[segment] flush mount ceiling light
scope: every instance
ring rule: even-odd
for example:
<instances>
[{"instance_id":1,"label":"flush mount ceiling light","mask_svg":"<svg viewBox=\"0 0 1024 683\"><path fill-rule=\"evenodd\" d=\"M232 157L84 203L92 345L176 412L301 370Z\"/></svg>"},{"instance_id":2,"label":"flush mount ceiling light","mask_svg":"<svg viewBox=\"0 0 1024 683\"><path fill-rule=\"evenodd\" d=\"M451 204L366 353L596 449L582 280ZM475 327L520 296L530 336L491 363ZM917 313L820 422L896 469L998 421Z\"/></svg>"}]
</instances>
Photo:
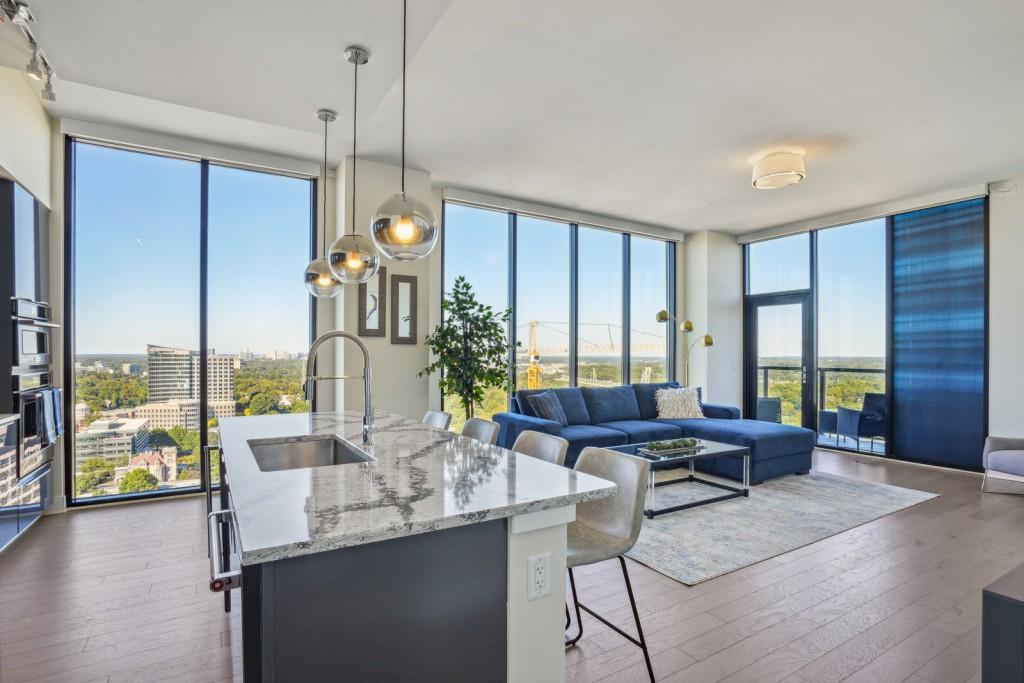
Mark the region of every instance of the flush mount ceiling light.
<instances>
[{"instance_id":1,"label":"flush mount ceiling light","mask_svg":"<svg viewBox=\"0 0 1024 683\"><path fill-rule=\"evenodd\" d=\"M803 153L794 151L775 151L763 155L753 162L752 186L756 189L777 189L801 182L806 176L806 171Z\"/></svg>"},{"instance_id":2,"label":"flush mount ceiling light","mask_svg":"<svg viewBox=\"0 0 1024 683\"><path fill-rule=\"evenodd\" d=\"M332 298L338 295L342 289L342 283L335 278L325 258L319 257L310 262L305 271L304 278L305 287L314 296L320 298ZM320 213L320 219L322 223L322 235L321 244L326 246L326 210L327 144L327 128L329 123L337 119L337 113L328 109L321 109L316 113L316 118L324 123L324 135L323 170L319 188L322 198L322 209Z\"/></svg>"},{"instance_id":3,"label":"flush mount ceiling light","mask_svg":"<svg viewBox=\"0 0 1024 683\"><path fill-rule=\"evenodd\" d=\"M380 257L371 240L355 233L356 218L357 110L358 80L358 67L368 62L368 53L366 49L356 46L351 46L345 50L345 57L354 67L353 112L352 185L353 189L351 206L350 233L339 238L332 244L328 254L327 261L332 273L342 284L367 282L378 272Z\"/></svg>"},{"instance_id":4,"label":"flush mount ceiling light","mask_svg":"<svg viewBox=\"0 0 1024 683\"><path fill-rule=\"evenodd\" d=\"M438 234L435 216L428 204L406 193L405 182L406 45L407 23L407 2L403 0L402 55L401 180L401 191L385 200L376 210L372 219L372 235L375 246L387 257L400 261L418 260L428 255L436 245Z\"/></svg>"}]
</instances>

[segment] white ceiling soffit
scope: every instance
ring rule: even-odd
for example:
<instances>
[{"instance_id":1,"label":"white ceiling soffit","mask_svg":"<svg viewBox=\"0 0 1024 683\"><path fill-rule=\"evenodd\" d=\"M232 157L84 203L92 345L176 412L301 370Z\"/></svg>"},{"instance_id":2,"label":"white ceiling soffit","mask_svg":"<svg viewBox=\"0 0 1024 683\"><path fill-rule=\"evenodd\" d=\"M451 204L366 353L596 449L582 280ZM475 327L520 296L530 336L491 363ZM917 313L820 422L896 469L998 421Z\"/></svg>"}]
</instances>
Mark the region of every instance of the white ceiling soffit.
<instances>
[{"instance_id":1,"label":"white ceiling soffit","mask_svg":"<svg viewBox=\"0 0 1024 683\"><path fill-rule=\"evenodd\" d=\"M865 0L843 4L796 0L780 3L651 1L626 5L617 0L413 0L410 4L408 143L409 165L430 171L436 183L683 230L713 229L738 234L891 201L1022 175L1024 137L1017 132L1024 115L1024 88L1017 87L1024 56L1024 4L1018 0ZM164 132L315 159L320 150L315 108L332 105L342 116L332 129L332 159L346 155L350 128L351 69L340 53L353 41L371 48L371 63L360 71L360 154L379 161L398 161L401 2L348 0L176 2L30 0L37 19L36 32L57 69L57 115L168 129ZM809 177L799 185L770 192L750 188L750 156L775 144L804 147ZM196 110L194 117L171 113L173 106ZM67 80L94 89L77 91ZM123 94L147 101L128 104ZM13 63L23 68L27 53Z\"/></svg>"}]
</instances>

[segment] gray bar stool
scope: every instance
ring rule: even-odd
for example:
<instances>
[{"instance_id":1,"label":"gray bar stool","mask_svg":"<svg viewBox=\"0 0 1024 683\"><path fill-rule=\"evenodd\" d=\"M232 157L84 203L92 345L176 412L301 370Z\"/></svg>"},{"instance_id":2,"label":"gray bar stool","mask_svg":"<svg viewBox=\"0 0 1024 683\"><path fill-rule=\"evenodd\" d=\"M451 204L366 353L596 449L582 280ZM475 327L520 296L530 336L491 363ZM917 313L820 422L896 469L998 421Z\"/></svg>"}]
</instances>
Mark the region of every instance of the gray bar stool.
<instances>
[{"instance_id":1,"label":"gray bar stool","mask_svg":"<svg viewBox=\"0 0 1024 683\"><path fill-rule=\"evenodd\" d=\"M565 458L569 444L566 439L545 433L527 430L519 434L511 450L520 453L558 465L564 465Z\"/></svg>"},{"instance_id":2,"label":"gray bar stool","mask_svg":"<svg viewBox=\"0 0 1024 683\"><path fill-rule=\"evenodd\" d=\"M628 640L641 648L651 681L655 680L647 645L642 629L624 555L632 548L638 537L643 519L645 484L649 475L649 462L642 458L601 448L587 447L582 450L574 469L614 482L617 486L617 493L609 498L578 504L576 508L576 520L567 526L567 565L579 632L575 637L566 639L566 647L574 646L584 634L580 611L585 611ZM572 568L604 561L613 558L619 560L637 631L638 638L633 637L579 601ZM566 606L566 629L571 623L568 606Z\"/></svg>"},{"instance_id":3,"label":"gray bar stool","mask_svg":"<svg viewBox=\"0 0 1024 683\"><path fill-rule=\"evenodd\" d=\"M490 421L478 418L470 418L466 422L461 432L463 436L469 437L490 445L495 444L499 433L499 424Z\"/></svg>"},{"instance_id":4,"label":"gray bar stool","mask_svg":"<svg viewBox=\"0 0 1024 683\"><path fill-rule=\"evenodd\" d=\"M447 430L452 420L452 415L443 411L427 410L421 422L423 423L441 430Z\"/></svg>"}]
</instances>

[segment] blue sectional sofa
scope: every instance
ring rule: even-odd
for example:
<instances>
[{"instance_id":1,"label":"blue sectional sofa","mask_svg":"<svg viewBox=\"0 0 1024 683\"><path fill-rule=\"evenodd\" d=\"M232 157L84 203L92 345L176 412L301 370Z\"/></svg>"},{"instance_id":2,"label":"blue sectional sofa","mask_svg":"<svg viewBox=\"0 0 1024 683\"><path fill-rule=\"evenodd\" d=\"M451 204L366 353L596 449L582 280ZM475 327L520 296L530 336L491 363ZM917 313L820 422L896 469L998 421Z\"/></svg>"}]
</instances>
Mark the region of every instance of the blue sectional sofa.
<instances>
[{"instance_id":1,"label":"blue sectional sofa","mask_svg":"<svg viewBox=\"0 0 1024 683\"><path fill-rule=\"evenodd\" d=\"M660 388L680 386L671 382L594 388L569 388L553 389L565 414L567 425L538 417L526 399L531 394L546 390L521 390L512 398L511 411L497 414L493 418L500 426L498 444L510 449L521 432L531 430L557 435L570 441L565 466L572 467L581 450L588 446L607 447L687 436L746 446L751 449L750 483L760 483L766 479L789 474L804 474L811 468L811 453L814 446L814 431L785 425L740 418L740 411L736 407L703 403L705 419L657 419L655 392ZM697 462L700 470L738 480L742 477L741 461L733 458L718 458Z\"/></svg>"}]
</instances>

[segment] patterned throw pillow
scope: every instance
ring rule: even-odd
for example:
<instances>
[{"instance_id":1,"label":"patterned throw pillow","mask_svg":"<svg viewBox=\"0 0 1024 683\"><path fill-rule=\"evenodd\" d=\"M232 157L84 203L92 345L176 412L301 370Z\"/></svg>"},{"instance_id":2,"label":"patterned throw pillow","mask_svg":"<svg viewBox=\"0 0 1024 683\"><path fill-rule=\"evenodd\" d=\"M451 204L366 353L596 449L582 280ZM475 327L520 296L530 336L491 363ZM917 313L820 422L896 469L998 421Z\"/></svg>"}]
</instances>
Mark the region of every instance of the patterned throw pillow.
<instances>
[{"instance_id":1,"label":"patterned throw pillow","mask_svg":"<svg viewBox=\"0 0 1024 683\"><path fill-rule=\"evenodd\" d=\"M657 414L658 418L681 419L704 418L703 412L697 388L668 388L660 389L656 392Z\"/></svg>"},{"instance_id":2,"label":"patterned throw pillow","mask_svg":"<svg viewBox=\"0 0 1024 683\"><path fill-rule=\"evenodd\" d=\"M558 398L553 391L546 391L530 395L526 398L539 418L555 421L563 427L568 425L568 421L564 411Z\"/></svg>"}]
</instances>

